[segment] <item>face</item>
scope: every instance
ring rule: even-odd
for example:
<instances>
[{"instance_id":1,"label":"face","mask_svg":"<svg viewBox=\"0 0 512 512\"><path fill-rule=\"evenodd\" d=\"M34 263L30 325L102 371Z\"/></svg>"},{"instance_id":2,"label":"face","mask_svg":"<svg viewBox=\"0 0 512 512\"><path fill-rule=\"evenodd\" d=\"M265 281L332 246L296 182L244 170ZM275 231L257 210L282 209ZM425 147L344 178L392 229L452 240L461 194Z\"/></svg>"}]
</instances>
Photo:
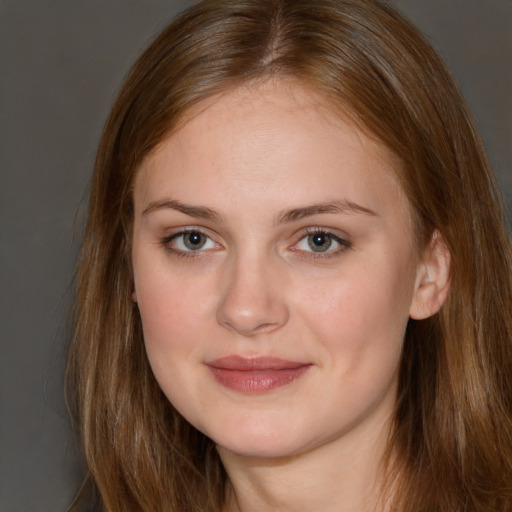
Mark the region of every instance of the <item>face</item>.
<instances>
[{"instance_id":1,"label":"face","mask_svg":"<svg viewBox=\"0 0 512 512\"><path fill-rule=\"evenodd\" d=\"M146 158L136 178L134 189L133 272L148 358L156 378L169 400L190 423L215 441L220 449L242 455L262 457L290 456L328 444L366 437L388 422L395 402L397 372L405 329L415 298L420 264L414 250L410 211L395 177L398 163L386 149L346 120L332 114L308 92L293 84L276 83L238 89L212 100Z\"/></svg>"}]
</instances>

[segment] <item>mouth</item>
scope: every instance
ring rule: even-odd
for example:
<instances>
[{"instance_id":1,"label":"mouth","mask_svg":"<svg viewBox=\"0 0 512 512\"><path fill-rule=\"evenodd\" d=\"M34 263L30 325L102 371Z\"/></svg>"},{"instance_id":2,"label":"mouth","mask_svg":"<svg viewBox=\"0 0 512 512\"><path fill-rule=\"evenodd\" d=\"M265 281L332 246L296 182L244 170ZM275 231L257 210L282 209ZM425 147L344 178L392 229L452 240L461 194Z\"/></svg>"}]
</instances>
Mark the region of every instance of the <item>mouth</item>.
<instances>
[{"instance_id":1,"label":"mouth","mask_svg":"<svg viewBox=\"0 0 512 512\"><path fill-rule=\"evenodd\" d=\"M205 363L207 367L218 382L225 387L243 393L260 393L268 391L293 383L302 376L311 368L312 364L287 360L271 357L261 357L249 358L238 356L229 356Z\"/></svg>"}]
</instances>

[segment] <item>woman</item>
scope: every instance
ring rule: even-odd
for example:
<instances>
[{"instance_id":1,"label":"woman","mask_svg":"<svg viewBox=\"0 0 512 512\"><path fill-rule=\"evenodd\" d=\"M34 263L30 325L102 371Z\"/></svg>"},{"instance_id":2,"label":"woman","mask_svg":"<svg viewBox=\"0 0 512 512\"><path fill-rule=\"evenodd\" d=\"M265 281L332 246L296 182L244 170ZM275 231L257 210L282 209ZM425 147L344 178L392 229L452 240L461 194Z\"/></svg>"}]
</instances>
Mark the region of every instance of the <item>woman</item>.
<instances>
[{"instance_id":1,"label":"woman","mask_svg":"<svg viewBox=\"0 0 512 512\"><path fill-rule=\"evenodd\" d=\"M512 507L512 288L511 253L498 192L481 143L460 94L437 56L415 29L392 9L376 0L258 1L217 0L198 3L167 28L138 60L116 100L101 141L92 186L89 217L79 265L75 336L70 355L68 378L92 484L106 510L204 511L291 510L509 511Z\"/></svg>"}]
</instances>

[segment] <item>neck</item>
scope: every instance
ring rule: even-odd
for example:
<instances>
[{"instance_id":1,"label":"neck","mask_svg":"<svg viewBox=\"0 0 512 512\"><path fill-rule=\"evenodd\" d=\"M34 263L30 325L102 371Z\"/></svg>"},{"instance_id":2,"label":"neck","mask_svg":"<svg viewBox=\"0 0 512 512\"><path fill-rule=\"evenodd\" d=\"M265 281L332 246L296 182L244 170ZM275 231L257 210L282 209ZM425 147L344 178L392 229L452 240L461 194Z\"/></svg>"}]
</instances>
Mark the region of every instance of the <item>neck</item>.
<instances>
[{"instance_id":1,"label":"neck","mask_svg":"<svg viewBox=\"0 0 512 512\"><path fill-rule=\"evenodd\" d=\"M342 437L327 442L308 451L288 457L265 459L241 456L218 447L219 453L229 478L224 512L263 512L279 510L281 512L312 512L320 510L324 512L372 512L385 509L379 501L383 477L382 461L388 441L390 421L386 421L384 427L363 432L349 432Z\"/></svg>"}]
</instances>

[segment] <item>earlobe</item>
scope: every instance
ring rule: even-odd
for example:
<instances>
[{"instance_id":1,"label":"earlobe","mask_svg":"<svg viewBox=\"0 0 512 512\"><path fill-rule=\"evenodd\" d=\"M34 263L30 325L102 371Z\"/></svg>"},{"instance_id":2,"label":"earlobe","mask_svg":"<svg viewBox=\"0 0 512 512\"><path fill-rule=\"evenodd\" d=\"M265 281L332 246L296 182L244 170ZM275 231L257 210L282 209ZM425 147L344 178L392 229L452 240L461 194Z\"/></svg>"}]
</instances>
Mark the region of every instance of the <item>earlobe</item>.
<instances>
[{"instance_id":1,"label":"earlobe","mask_svg":"<svg viewBox=\"0 0 512 512\"><path fill-rule=\"evenodd\" d=\"M137 296L136 291L133 291L131 297L133 302L136 303L137 303Z\"/></svg>"},{"instance_id":2,"label":"earlobe","mask_svg":"<svg viewBox=\"0 0 512 512\"><path fill-rule=\"evenodd\" d=\"M433 234L430 242L426 248L418 265L414 294L410 311L410 317L417 320L421 320L430 317L439 311L444 303L448 294L450 287L450 254L448 249L440 232L437 229Z\"/></svg>"}]
</instances>

